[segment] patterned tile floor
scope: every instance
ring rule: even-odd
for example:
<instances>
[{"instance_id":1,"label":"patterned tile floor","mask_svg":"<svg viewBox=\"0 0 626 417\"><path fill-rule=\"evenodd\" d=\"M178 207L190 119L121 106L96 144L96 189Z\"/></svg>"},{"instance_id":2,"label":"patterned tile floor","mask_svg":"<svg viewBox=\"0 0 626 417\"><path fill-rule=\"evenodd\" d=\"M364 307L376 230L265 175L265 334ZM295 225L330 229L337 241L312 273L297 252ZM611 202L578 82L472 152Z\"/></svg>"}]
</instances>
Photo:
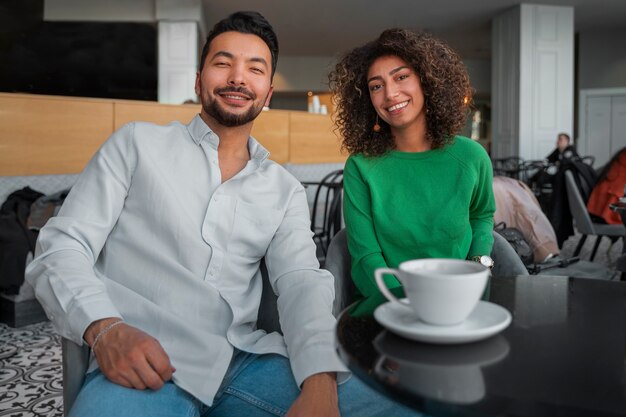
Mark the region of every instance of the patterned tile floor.
<instances>
[{"instance_id":1,"label":"patterned tile floor","mask_svg":"<svg viewBox=\"0 0 626 417\"><path fill-rule=\"evenodd\" d=\"M0 416L23 417L61 417L63 412L62 399L62 370L60 340L49 321L15 329L0 323Z\"/></svg>"}]
</instances>

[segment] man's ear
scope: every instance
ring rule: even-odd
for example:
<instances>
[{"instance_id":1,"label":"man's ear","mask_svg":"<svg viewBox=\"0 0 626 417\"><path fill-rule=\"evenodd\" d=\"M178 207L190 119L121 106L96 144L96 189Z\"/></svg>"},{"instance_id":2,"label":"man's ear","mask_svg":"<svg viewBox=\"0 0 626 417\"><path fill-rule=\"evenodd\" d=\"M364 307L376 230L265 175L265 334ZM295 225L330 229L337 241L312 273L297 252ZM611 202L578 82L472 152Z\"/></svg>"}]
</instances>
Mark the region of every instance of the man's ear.
<instances>
[{"instance_id":1,"label":"man's ear","mask_svg":"<svg viewBox=\"0 0 626 417\"><path fill-rule=\"evenodd\" d=\"M265 102L264 106L267 107L269 106L273 92L273 84L270 88L269 92L265 101Z\"/></svg>"},{"instance_id":2,"label":"man's ear","mask_svg":"<svg viewBox=\"0 0 626 417\"><path fill-rule=\"evenodd\" d=\"M202 96L201 95L200 80L200 73L198 70L196 73L195 88L195 92L198 97Z\"/></svg>"}]
</instances>

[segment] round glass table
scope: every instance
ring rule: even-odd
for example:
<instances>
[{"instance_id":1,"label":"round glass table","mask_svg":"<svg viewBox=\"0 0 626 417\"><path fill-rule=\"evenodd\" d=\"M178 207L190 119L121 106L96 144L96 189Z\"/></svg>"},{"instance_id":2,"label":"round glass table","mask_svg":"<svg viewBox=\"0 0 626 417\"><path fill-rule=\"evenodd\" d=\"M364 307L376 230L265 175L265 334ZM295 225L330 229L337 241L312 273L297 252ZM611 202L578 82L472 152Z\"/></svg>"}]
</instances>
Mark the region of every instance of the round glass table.
<instances>
[{"instance_id":1,"label":"round glass table","mask_svg":"<svg viewBox=\"0 0 626 417\"><path fill-rule=\"evenodd\" d=\"M433 416L494 416L539 417L543 416L594 417L626 415L626 282L566 277L532 275L506 278L492 278L489 301L504 307L512 314L512 322L505 330L489 338L471 343L444 344L422 343L399 336L384 328L373 317L351 317L349 307L339 316L336 330L338 353L354 374L379 391L420 411Z\"/></svg>"}]
</instances>

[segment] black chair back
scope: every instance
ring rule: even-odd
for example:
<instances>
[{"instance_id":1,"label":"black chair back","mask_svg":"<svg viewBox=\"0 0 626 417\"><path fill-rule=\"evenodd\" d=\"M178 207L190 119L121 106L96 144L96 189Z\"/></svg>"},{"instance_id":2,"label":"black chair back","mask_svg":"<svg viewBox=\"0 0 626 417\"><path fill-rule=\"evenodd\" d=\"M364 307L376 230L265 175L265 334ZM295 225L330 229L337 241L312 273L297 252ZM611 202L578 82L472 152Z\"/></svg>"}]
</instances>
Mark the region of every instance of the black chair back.
<instances>
[{"instance_id":1,"label":"black chair back","mask_svg":"<svg viewBox=\"0 0 626 417\"><path fill-rule=\"evenodd\" d=\"M325 258L331 239L342 227L342 204L343 182L343 170L335 170L324 177L319 183L314 197L311 221L311 229L314 233L314 239L320 248Z\"/></svg>"}]
</instances>

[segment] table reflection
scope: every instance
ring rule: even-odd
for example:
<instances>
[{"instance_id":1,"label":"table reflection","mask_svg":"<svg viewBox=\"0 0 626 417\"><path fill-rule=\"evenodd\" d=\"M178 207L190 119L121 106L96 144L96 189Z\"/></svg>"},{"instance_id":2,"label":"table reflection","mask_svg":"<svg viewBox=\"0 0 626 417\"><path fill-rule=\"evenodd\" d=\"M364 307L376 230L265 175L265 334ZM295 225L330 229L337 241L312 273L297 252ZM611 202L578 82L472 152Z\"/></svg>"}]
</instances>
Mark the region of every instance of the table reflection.
<instances>
[{"instance_id":1,"label":"table reflection","mask_svg":"<svg viewBox=\"0 0 626 417\"><path fill-rule=\"evenodd\" d=\"M390 385L399 384L402 380L406 391L429 398L456 404L470 404L481 400L485 395L485 385L482 368L498 362L509 354L509 345L506 339L499 335L490 339L466 345L449 345L443 346L409 341L384 330L374 339L373 344L379 355L375 363L373 371L376 376Z\"/></svg>"},{"instance_id":2,"label":"table reflection","mask_svg":"<svg viewBox=\"0 0 626 417\"><path fill-rule=\"evenodd\" d=\"M567 288L569 281L569 277L548 277L540 279L533 275L525 277L521 277L516 280L515 287L515 301L512 312L516 314L516 325L528 328L538 326L557 325L567 320L568 314L568 293Z\"/></svg>"}]
</instances>

